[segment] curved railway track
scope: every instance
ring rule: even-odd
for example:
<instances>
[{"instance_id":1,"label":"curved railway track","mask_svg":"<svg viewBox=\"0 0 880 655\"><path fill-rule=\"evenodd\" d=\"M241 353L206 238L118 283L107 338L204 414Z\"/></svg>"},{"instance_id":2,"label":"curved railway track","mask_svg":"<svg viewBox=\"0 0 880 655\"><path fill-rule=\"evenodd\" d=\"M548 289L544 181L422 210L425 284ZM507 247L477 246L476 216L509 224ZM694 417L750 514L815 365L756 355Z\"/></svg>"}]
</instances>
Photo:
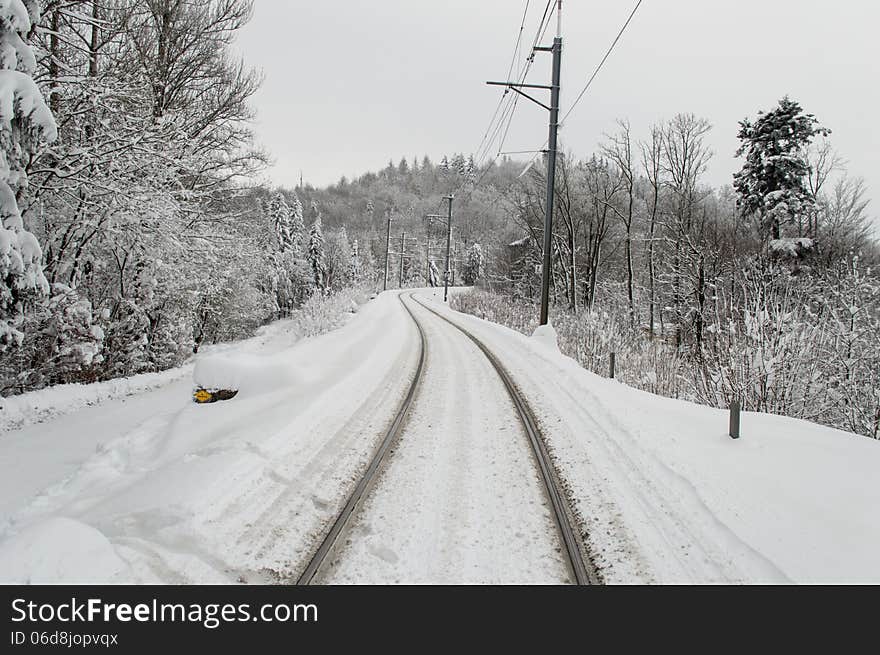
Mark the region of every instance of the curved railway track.
<instances>
[{"instance_id":1,"label":"curved railway track","mask_svg":"<svg viewBox=\"0 0 880 655\"><path fill-rule=\"evenodd\" d=\"M583 543L574 527L574 518L561 487L546 446L530 407L499 360L485 344L465 329L415 298L412 292L406 297L458 330L474 343L486 357L500 378L516 410L517 416L525 431L547 497L572 579L579 585L599 584L599 576L585 552ZM394 443L399 439L404 423L417 394L425 367L427 342L425 329L401 295L399 299L417 327L420 340L420 353L414 378L390 426L362 476L298 579L296 584L307 585L315 581L335 549L337 544L372 487Z\"/></svg>"}]
</instances>

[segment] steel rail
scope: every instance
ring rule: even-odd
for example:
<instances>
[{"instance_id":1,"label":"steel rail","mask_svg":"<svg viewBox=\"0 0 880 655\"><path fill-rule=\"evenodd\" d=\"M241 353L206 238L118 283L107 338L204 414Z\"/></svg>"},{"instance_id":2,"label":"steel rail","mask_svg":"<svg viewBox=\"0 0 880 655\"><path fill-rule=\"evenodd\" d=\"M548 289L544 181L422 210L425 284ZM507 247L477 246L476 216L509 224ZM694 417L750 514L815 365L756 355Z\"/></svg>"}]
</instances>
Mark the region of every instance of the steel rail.
<instances>
[{"instance_id":1,"label":"steel rail","mask_svg":"<svg viewBox=\"0 0 880 655\"><path fill-rule=\"evenodd\" d=\"M479 339L464 328L414 297L416 303L454 327L470 339L485 355L499 375L517 411L518 416L527 434L535 460L543 481L546 494L553 510L554 518L567 558L568 564L577 585L591 585L600 584L600 578L590 559L584 556L585 548L577 532L573 527L573 514L564 495L560 490L559 479L533 413L507 371L492 351Z\"/></svg>"},{"instance_id":2,"label":"steel rail","mask_svg":"<svg viewBox=\"0 0 880 655\"><path fill-rule=\"evenodd\" d=\"M418 329L420 340L420 355L414 378L404 399L395 417L384 438L375 452L366 470L332 525L297 581L296 585L307 585L312 583L333 551L336 543L359 507L366 494L369 490L393 443L397 440L414 399L423 374L427 348L425 332L412 311L403 301L401 294L399 300L409 314Z\"/></svg>"}]
</instances>

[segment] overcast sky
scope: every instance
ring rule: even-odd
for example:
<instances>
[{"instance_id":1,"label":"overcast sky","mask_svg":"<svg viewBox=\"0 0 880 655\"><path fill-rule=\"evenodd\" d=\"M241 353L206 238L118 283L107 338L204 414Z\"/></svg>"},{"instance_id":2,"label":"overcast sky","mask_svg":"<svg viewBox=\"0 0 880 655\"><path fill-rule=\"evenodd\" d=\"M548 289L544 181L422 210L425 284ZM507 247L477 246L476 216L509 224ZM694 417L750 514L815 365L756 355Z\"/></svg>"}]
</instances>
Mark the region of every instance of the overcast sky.
<instances>
[{"instance_id":1,"label":"overcast sky","mask_svg":"<svg viewBox=\"0 0 880 655\"><path fill-rule=\"evenodd\" d=\"M445 153L476 151L501 93L483 82L506 77L526 0L310 0L256 0L255 17L239 38L245 59L265 74L265 83L255 100L258 136L275 160L270 177L277 184L294 186L302 169L305 181L320 186L382 168L391 159L428 155L436 161ZM880 101L878 32L880 5L868 0L739 0L733 3L698 0L646 0L589 92L566 123L562 136L566 149L587 156L619 117L627 117L640 138L650 124L681 112L693 112L714 124L709 143L716 153L707 180L715 184L729 183L738 164L734 157L738 120L772 107L786 93L833 131L832 141L853 173L866 178L872 198L880 195ZM630 0L564 0L563 112L573 101L633 7ZM528 150L540 147L546 138L547 112L526 102L520 104L504 150ZM529 81L545 83L550 75L550 55L539 55ZM531 0L525 40L533 36L546 1Z\"/></svg>"}]
</instances>

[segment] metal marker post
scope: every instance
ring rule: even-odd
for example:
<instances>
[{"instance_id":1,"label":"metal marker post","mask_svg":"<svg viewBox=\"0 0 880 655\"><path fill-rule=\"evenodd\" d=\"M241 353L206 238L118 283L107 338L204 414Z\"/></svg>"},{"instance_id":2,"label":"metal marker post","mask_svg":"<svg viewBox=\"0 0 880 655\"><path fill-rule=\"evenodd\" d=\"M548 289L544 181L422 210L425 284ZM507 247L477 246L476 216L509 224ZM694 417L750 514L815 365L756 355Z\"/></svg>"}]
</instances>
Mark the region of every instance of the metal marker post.
<instances>
[{"instance_id":1,"label":"metal marker post","mask_svg":"<svg viewBox=\"0 0 880 655\"><path fill-rule=\"evenodd\" d=\"M731 401L730 409L729 436L734 439L740 438L741 405L741 403L737 400Z\"/></svg>"}]
</instances>

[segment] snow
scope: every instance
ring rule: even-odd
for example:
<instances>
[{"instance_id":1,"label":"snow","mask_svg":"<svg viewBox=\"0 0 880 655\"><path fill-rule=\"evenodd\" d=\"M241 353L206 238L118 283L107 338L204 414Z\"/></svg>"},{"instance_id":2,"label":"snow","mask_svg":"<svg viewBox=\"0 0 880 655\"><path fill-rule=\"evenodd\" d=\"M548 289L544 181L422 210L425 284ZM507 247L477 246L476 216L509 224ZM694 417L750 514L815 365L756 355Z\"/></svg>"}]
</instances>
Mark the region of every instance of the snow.
<instances>
[{"instance_id":1,"label":"snow","mask_svg":"<svg viewBox=\"0 0 880 655\"><path fill-rule=\"evenodd\" d=\"M802 237L800 238L785 238L770 240L769 247L772 252L790 257L796 257L801 253L808 252L814 248L815 243L811 238Z\"/></svg>"},{"instance_id":2,"label":"snow","mask_svg":"<svg viewBox=\"0 0 880 655\"><path fill-rule=\"evenodd\" d=\"M508 329L436 306L485 340L507 366L537 413L563 478L567 483L606 580L613 583L653 582L880 583L880 566L874 550L880 535L880 491L874 481L880 462L880 443L804 421L754 413L743 413L741 440L727 437L728 412L647 394L581 369L574 360L535 344L534 340Z\"/></svg>"},{"instance_id":3,"label":"snow","mask_svg":"<svg viewBox=\"0 0 880 655\"><path fill-rule=\"evenodd\" d=\"M195 364L194 375L206 382L236 382L243 390L231 401L202 406L191 403L192 380L180 376L156 389L84 407L82 403L109 393L104 387L39 391L17 414L42 413L44 423L25 420L0 436L0 581L152 583L283 582L294 580L349 494L409 386L418 356L418 334L395 292L383 292L337 329L322 336L300 340L291 323L279 322L250 341L211 350ZM802 421L752 413L743 414L741 440L727 437L727 412L644 393L589 373L555 349L552 327L530 337L451 310L425 290L424 301L474 333L494 351L530 402L605 581L613 583L672 582L879 582L880 488L874 483L880 464L880 443ZM428 367L400 441L361 510L328 578L329 582L562 582L565 572L528 449L499 382L472 343L423 309L413 307L428 329Z\"/></svg>"},{"instance_id":4,"label":"snow","mask_svg":"<svg viewBox=\"0 0 880 655\"><path fill-rule=\"evenodd\" d=\"M10 123L16 113L31 120L49 143L57 139L57 127L51 112L34 80L26 73L13 70L0 70L0 118L6 129L11 129Z\"/></svg>"},{"instance_id":5,"label":"snow","mask_svg":"<svg viewBox=\"0 0 880 655\"><path fill-rule=\"evenodd\" d=\"M0 545L0 580L14 584L87 584L92 580L99 579L111 581L124 570L125 564L115 552L109 540L98 531L80 522L63 518L54 518L26 529ZM76 543L76 548L71 549L57 548L56 543Z\"/></svg>"},{"instance_id":6,"label":"snow","mask_svg":"<svg viewBox=\"0 0 880 655\"><path fill-rule=\"evenodd\" d=\"M71 557L87 558L96 549L96 540L72 529L66 539L46 538L58 519L68 519L98 531L125 565L121 570L89 568L83 575L94 582L175 583L289 580L346 497L385 426L385 407L393 407L406 390L417 352L417 334L395 295L385 293L352 315L341 329L316 338L299 339L293 322L281 322L255 339L209 353L207 359L228 363L215 370L251 372L256 357L286 361L298 374L293 384L252 386L231 401L202 406L191 402L192 381L184 380L155 391L75 411L57 419L9 433L0 438L0 542L4 560L0 578L20 570L37 580L53 574L39 569L39 562L61 561L61 549ZM22 559L29 549L41 551L39 560Z\"/></svg>"},{"instance_id":7,"label":"snow","mask_svg":"<svg viewBox=\"0 0 880 655\"><path fill-rule=\"evenodd\" d=\"M296 386L299 381L295 368L283 357L264 355L233 354L201 358L196 364L193 379L197 387L210 390L239 390L242 397L271 391L286 387Z\"/></svg>"},{"instance_id":8,"label":"snow","mask_svg":"<svg viewBox=\"0 0 880 655\"><path fill-rule=\"evenodd\" d=\"M544 347L559 352L558 341L558 334L549 322L547 325L539 326L535 329L532 338L535 342L540 344Z\"/></svg>"},{"instance_id":9,"label":"snow","mask_svg":"<svg viewBox=\"0 0 880 655\"><path fill-rule=\"evenodd\" d=\"M4 438L3 433L62 416L83 408L153 390L162 387L189 376L192 371L192 364L160 373L148 373L104 382L89 384L66 384L7 398L0 398L0 442Z\"/></svg>"},{"instance_id":10,"label":"snow","mask_svg":"<svg viewBox=\"0 0 880 655\"><path fill-rule=\"evenodd\" d=\"M366 501L354 525L350 547L342 550L330 567L329 583L506 584L564 583L569 577L560 554L553 519L546 502L541 480L534 465L528 441L498 375L478 347L451 326L411 301L407 301L427 330L428 354L425 375L396 450L382 477Z\"/></svg>"}]
</instances>

